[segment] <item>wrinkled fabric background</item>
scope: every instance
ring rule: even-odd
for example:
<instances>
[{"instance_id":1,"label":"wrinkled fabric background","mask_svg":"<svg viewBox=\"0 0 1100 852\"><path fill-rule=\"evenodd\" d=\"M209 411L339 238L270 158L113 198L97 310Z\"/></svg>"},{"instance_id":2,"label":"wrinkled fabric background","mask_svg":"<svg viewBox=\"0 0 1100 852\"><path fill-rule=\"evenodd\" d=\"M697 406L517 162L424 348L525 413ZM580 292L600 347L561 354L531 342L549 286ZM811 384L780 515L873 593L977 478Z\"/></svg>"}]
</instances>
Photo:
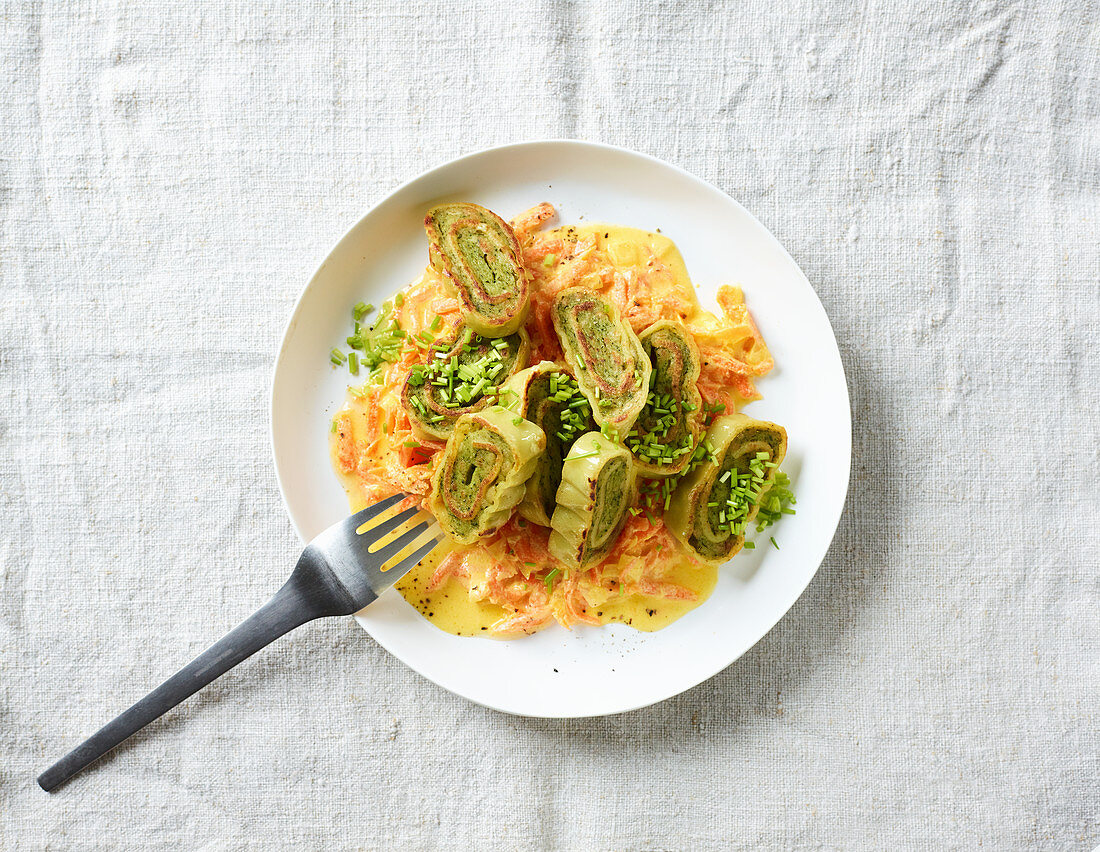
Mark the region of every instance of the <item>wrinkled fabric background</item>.
<instances>
[{"instance_id":1,"label":"wrinkled fabric background","mask_svg":"<svg viewBox=\"0 0 1100 852\"><path fill-rule=\"evenodd\" d=\"M1100 459L1100 238L1100 13L1095 2L805 2L432 4L106 2L7 3L0 17L0 844L3 849L762 849L1091 849L1100 842ZM727 191L764 221L807 273L833 322L849 379L854 419L854 458L847 510L818 577L782 622L737 664L690 692L647 710L596 720L543 721L506 717L449 695L392 659L348 619L311 624L236 670L52 797L34 786L36 773L250 613L284 578L298 547L278 494L267 437L270 369L292 302L330 248L377 200L424 169L485 146L550 136L613 142L670 160Z\"/></svg>"}]
</instances>

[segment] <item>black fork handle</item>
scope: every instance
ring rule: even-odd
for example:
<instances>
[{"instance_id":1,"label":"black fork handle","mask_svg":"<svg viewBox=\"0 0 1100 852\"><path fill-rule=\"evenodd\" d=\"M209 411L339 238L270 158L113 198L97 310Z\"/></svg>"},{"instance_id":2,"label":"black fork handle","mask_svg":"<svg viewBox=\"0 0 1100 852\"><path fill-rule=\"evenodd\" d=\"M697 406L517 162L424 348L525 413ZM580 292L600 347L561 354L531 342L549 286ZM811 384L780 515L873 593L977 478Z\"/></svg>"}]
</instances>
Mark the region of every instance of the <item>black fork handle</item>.
<instances>
[{"instance_id":1,"label":"black fork handle","mask_svg":"<svg viewBox=\"0 0 1100 852\"><path fill-rule=\"evenodd\" d=\"M305 623L324 616L347 613L349 604L345 594L316 582L314 573L304 558L281 589L255 613L189 664L90 737L41 774L37 780L43 790L50 792L162 715L226 672L275 640Z\"/></svg>"}]
</instances>

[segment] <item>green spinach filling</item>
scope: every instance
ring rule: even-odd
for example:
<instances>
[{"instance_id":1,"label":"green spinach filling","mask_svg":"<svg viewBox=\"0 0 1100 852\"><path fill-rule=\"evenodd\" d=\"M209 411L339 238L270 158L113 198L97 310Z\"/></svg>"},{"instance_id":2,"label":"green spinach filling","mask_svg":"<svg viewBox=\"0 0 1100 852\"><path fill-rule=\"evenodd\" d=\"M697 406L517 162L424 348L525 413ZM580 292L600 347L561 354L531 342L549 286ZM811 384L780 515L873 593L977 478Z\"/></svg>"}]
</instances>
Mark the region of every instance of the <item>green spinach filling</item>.
<instances>
[{"instance_id":1,"label":"green spinach filling","mask_svg":"<svg viewBox=\"0 0 1100 852\"><path fill-rule=\"evenodd\" d=\"M764 430L750 429L742 433L740 440L728 446L709 486L696 495L697 500L706 499L705 506L696 504L695 510L700 521L705 519L705 523L696 523L692 543L697 549L718 555L740 544L747 530L748 523L774 477L773 471L778 465L772 460L774 436Z\"/></svg>"},{"instance_id":2,"label":"green spinach filling","mask_svg":"<svg viewBox=\"0 0 1100 852\"><path fill-rule=\"evenodd\" d=\"M528 345L525 331L499 338L483 337L461 324L453 333L433 344L420 341L429 355L427 363L414 366L403 388L403 402L410 419L418 429L432 437L445 438L451 433L458 418L464 414L482 409L496 401L500 385L524 363L527 357Z\"/></svg>"},{"instance_id":3,"label":"green spinach filling","mask_svg":"<svg viewBox=\"0 0 1100 852\"><path fill-rule=\"evenodd\" d=\"M495 433L487 429L477 429L463 435L459 446L449 453L444 461L445 468L440 483L440 497L452 519L452 523L456 529L462 531L474 528L479 514L485 507L489 493L502 473L511 470L515 463L514 455L506 442Z\"/></svg>"},{"instance_id":4,"label":"green spinach filling","mask_svg":"<svg viewBox=\"0 0 1100 852\"><path fill-rule=\"evenodd\" d=\"M493 212L474 204L460 203L439 206L428 211L425 221L429 242L429 256L432 266L443 274L447 287L457 294L467 322L479 332L493 337L512 333L522 324L528 309L528 282L519 244L511 227Z\"/></svg>"},{"instance_id":5,"label":"green spinach filling","mask_svg":"<svg viewBox=\"0 0 1100 852\"><path fill-rule=\"evenodd\" d=\"M552 316L565 357L573 371L579 387L591 404L596 422L601 426L625 430L632 425L645 402L651 370L650 362L633 330L617 316L613 306L599 294L580 288L564 290L556 296Z\"/></svg>"},{"instance_id":6,"label":"green spinach filling","mask_svg":"<svg viewBox=\"0 0 1100 852\"><path fill-rule=\"evenodd\" d=\"M528 385L525 418L540 427L547 436L546 449L532 478L541 505L547 519L552 515L562 476L562 466L565 458L578 437L593 428L591 410L586 398L580 393L575 380L558 370L539 374Z\"/></svg>"},{"instance_id":7,"label":"green spinach filling","mask_svg":"<svg viewBox=\"0 0 1100 852\"><path fill-rule=\"evenodd\" d=\"M641 335L642 345L653 366L648 395L637 420L624 441L644 470L653 475L670 475L683 471L690 461L702 428L702 400L696 384L699 373L698 357L684 330L669 322L661 322Z\"/></svg>"},{"instance_id":8,"label":"green spinach filling","mask_svg":"<svg viewBox=\"0 0 1100 852\"><path fill-rule=\"evenodd\" d=\"M456 240L457 246L472 276L486 296L491 299L515 291L517 282L517 271L511 260L501 248L490 243L485 234L473 226L458 229ZM482 310L486 310L486 306L479 306Z\"/></svg>"},{"instance_id":9,"label":"green spinach filling","mask_svg":"<svg viewBox=\"0 0 1100 852\"><path fill-rule=\"evenodd\" d=\"M609 550L613 545L625 515L626 504L629 494L628 481L628 460L620 457L611 459L602 468L596 482L592 523L586 542L586 560Z\"/></svg>"}]
</instances>

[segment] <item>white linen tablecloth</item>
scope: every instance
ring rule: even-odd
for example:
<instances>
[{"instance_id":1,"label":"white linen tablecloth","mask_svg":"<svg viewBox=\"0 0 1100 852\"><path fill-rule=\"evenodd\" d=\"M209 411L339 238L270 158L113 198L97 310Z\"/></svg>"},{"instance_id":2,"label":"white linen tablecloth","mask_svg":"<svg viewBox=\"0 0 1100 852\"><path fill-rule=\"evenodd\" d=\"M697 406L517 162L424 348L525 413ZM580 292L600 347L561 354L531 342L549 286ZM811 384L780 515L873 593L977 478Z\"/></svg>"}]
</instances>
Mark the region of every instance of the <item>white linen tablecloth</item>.
<instances>
[{"instance_id":1,"label":"white linen tablecloth","mask_svg":"<svg viewBox=\"0 0 1100 852\"><path fill-rule=\"evenodd\" d=\"M0 27L0 849L790 849L1091 849L1100 842L1100 417L1100 13L1095 2L809 2L413 4L100 2L4 4ZM822 570L790 614L742 660L697 689L650 709L599 720L535 721L490 712L438 689L383 652L349 618L310 625L257 656L52 797L35 787L36 773L247 615L285 578L298 547L277 491L267 436L270 369L291 304L328 250L373 203L419 171L480 147L548 136L615 142L672 161L727 191L763 219L806 272L831 316L850 381L855 454L847 509Z\"/></svg>"}]
</instances>

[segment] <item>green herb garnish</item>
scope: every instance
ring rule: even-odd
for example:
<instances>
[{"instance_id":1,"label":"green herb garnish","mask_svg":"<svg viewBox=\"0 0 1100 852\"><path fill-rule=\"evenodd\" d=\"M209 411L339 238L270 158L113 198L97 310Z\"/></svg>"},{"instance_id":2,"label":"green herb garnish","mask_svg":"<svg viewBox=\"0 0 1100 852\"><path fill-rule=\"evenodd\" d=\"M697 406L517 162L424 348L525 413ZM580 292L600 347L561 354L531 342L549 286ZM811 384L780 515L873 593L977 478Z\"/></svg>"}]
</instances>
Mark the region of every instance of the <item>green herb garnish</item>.
<instances>
[{"instance_id":1,"label":"green herb garnish","mask_svg":"<svg viewBox=\"0 0 1100 852\"><path fill-rule=\"evenodd\" d=\"M776 471L772 484L760 497L760 508L756 517L756 527L758 531L767 528L775 523L785 514L794 514L795 510L788 507L796 503L794 495L790 488L790 479L783 471Z\"/></svg>"},{"instance_id":2,"label":"green herb garnish","mask_svg":"<svg viewBox=\"0 0 1100 852\"><path fill-rule=\"evenodd\" d=\"M564 443L569 445L578 437L589 430L591 425L591 409L587 398L581 393L575 380L567 374L555 371L549 374L550 397L554 402L563 404L560 414L560 428L555 435ZM614 440L614 434L608 426L604 436Z\"/></svg>"},{"instance_id":3,"label":"green herb garnish","mask_svg":"<svg viewBox=\"0 0 1100 852\"><path fill-rule=\"evenodd\" d=\"M354 323L353 334L347 338L348 346L359 353L356 357L357 361L370 370L374 370L384 363L391 363L398 360L401 344L405 334L401 329L391 303L386 301L373 322L365 327L359 321L363 315L374 310L372 305L357 304L353 311Z\"/></svg>"}]
</instances>

